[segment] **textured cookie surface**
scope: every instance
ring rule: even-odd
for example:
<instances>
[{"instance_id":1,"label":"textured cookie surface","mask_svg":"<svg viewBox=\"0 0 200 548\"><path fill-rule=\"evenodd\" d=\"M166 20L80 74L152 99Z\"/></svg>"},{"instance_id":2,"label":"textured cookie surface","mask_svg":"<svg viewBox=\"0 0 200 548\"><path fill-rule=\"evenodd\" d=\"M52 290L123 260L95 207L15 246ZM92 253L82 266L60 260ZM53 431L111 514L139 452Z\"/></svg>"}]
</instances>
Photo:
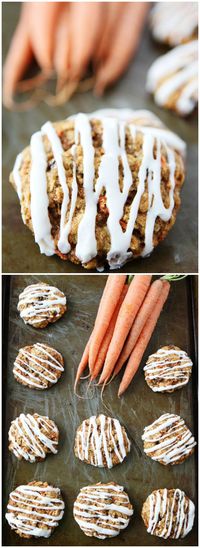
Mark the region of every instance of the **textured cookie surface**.
<instances>
[{"instance_id":1,"label":"textured cookie surface","mask_svg":"<svg viewBox=\"0 0 200 548\"><path fill-rule=\"evenodd\" d=\"M23 292L19 295L18 310L22 319L27 323L36 328L45 328L49 323L53 323L59 319L63 315L66 310L66 296L58 289L56 287L50 286L44 283L37 283L26 287Z\"/></svg>"},{"instance_id":2,"label":"textured cookie surface","mask_svg":"<svg viewBox=\"0 0 200 548\"><path fill-rule=\"evenodd\" d=\"M185 116L190 114L196 106L198 101L198 41L195 40L184 45L178 46L171 51L160 57L154 61L147 74L147 91L153 94L155 102L162 107L173 110L181 116Z\"/></svg>"},{"instance_id":3,"label":"textured cookie surface","mask_svg":"<svg viewBox=\"0 0 200 548\"><path fill-rule=\"evenodd\" d=\"M184 178L183 156L186 146L179 137L167 129L156 116L147 111L135 111L123 109L110 109L96 112L91 115L79 114L66 120L52 124L48 121L40 131L32 136L30 145L17 158L10 180L17 192L20 200L23 220L33 233L42 253L49 255L57 254L63 259L82 264L86 269L101 268L108 264L110 268L119 268L130 259L149 255L160 241L164 239L175 221L180 202L180 191Z\"/></svg>"},{"instance_id":4,"label":"textured cookie surface","mask_svg":"<svg viewBox=\"0 0 200 548\"><path fill-rule=\"evenodd\" d=\"M123 487L118 485L114 481L106 484L100 483L82 488L74 504L74 517L82 530L87 536L93 536L100 539L110 538L118 535L120 531L128 526L131 517L133 513L133 508L129 500L129 498Z\"/></svg>"},{"instance_id":5,"label":"textured cookie surface","mask_svg":"<svg viewBox=\"0 0 200 548\"><path fill-rule=\"evenodd\" d=\"M56 454L57 450L59 435L58 429L54 422L47 417L41 416L35 413L34 415L26 414L28 415L21 414L16 419L12 421L9 431L8 437L9 441L9 449L19 460L24 459L30 462L43 461L49 452Z\"/></svg>"},{"instance_id":6,"label":"textured cookie surface","mask_svg":"<svg viewBox=\"0 0 200 548\"><path fill-rule=\"evenodd\" d=\"M144 368L145 379L149 387L155 392L171 392L181 388L188 383L192 370L192 362L185 351L174 345L169 345L161 348L154 354L150 355Z\"/></svg>"},{"instance_id":7,"label":"textured cookie surface","mask_svg":"<svg viewBox=\"0 0 200 548\"><path fill-rule=\"evenodd\" d=\"M64 370L64 361L62 355L55 349L44 344L38 343L25 347L20 349L14 363L13 373L17 381L23 385L27 386L34 389L47 389L57 382Z\"/></svg>"},{"instance_id":8,"label":"textured cookie surface","mask_svg":"<svg viewBox=\"0 0 200 548\"><path fill-rule=\"evenodd\" d=\"M93 416L88 419L84 420L77 430L75 441L75 454L79 459L95 466L110 468L117 464L122 462L130 450L130 442L124 428L117 419L111 418L102 414L98 416Z\"/></svg>"},{"instance_id":9,"label":"textured cookie surface","mask_svg":"<svg viewBox=\"0 0 200 548\"><path fill-rule=\"evenodd\" d=\"M47 483L34 481L27 484L18 486L12 493L10 493L7 509L6 518L10 526L19 536L24 538L39 537L43 537L48 538L59 523L63 516L65 504L62 498L60 489L52 486Z\"/></svg>"},{"instance_id":10,"label":"textured cookie surface","mask_svg":"<svg viewBox=\"0 0 200 548\"><path fill-rule=\"evenodd\" d=\"M184 492L179 489L159 489L152 492L147 498L142 509L142 516L144 523L147 528L147 532L158 537L175 539L184 538L189 533L193 526L195 513L195 508L194 504L187 496Z\"/></svg>"},{"instance_id":11,"label":"textured cookie surface","mask_svg":"<svg viewBox=\"0 0 200 548\"><path fill-rule=\"evenodd\" d=\"M144 433L142 439L144 442L144 451L146 455L159 462L165 465L171 464L172 465L178 464L182 462L194 452L194 448L196 444L195 439L182 418L178 415L166 413L144 429Z\"/></svg>"},{"instance_id":12,"label":"textured cookie surface","mask_svg":"<svg viewBox=\"0 0 200 548\"><path fill-rule=\"evenodd\" d=\"M187 41L197 36L198 18L198 6L197 2L187 2L156 2L151 12L150 19L150 24L154 38L158 41L165 43L171 46L175 46Z\"/></svg>"}]
</instances>

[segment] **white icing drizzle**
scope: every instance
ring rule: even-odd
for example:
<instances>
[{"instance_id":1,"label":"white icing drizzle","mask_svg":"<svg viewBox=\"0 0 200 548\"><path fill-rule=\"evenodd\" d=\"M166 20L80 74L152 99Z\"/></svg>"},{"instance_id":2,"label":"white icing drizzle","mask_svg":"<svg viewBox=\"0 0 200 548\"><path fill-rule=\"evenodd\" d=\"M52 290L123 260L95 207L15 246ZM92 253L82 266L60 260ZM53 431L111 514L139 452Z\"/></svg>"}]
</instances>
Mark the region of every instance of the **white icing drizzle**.
<instances>
[{"instance_id":1,"label":"white icing drizzle","mask_svg":"<svg viewBox=\"0 0 200 548\"><path fill-rule=\"evenodd\" d=\"M164 489L155 491L148 497L150 504L150 510L148 526L147 530L149 534L154 534L165 539L170 537L176 539L185 537L193 527L195 512L195 507L192 501L189 499L189 504L187 508L187 501L185 493L179 489L170 490ZM163 528L157 532L156 528L161 526L161 520L162 518ZM173 495L172 500L170 500L170 491L173 491ZM177 510L174 508L177 502Z\"/></svg>"},{"instance_id":2,"label":"white icing drizzle","mask_svg":"<svg viewBox=\"0 0 200 548\"><path fill-rule=\"evenodd\" d=\"M145 443L150 444L149 448L144 446L144 452L154 460L162 461L162 463L166 465L171 464L175 464L183 457L188 455L196 445L195 440L190 431L186 426L184 420L177 415L166 413L156 420L150 425L144 428L144 432L142 439Z\"/></svg>"},{"instance_id":3,"label":"white icing drizzle","mask_svg":"<svg viewBox=\"0 0 200 548\"><path fill-rule=\"evenodd\" d=\"M133 509L128 507L129 499L122 486L109 484L97 484L82 488L74 504L74 517L77 522L86 535L95 530L95 536L100 539L103 539L107 537L113 537L119 534L119 531L127 527L131 516L133 515ZM113 503L113 496L117 496L121 503L122 504L117 504ZM114 518L110 512L115 512ZM109 527L105 526L109 523ZM123 515L117 515L118 513Z\"/></svg>"},{"instance_id":4,"label":"white icing drizzle","mask_svg":"<svg viewBox=\"0 0 200 548\"><path fill-rule=\"evenodd\" d=\"M102 414L98 416L92 416L84 421L81 425L80 429L77 431L76 440L76 445L78 456L80 460L88 460L90 457L90 462L95 466L104 467L104 458L105 458L107 467L112 469L113 463L113 457L116 456L119 462L122 462L130 450L130 442L126 433L125 430L123 431L120 423L117 419L111 418ZM112 443L112 453L109 448ZM126 440L127 450L125 447L125 439ZM114 439L116 434L117 441ZM86 422L88 423L86 428Z\"/></svg>"},{"instance_id":5,"label":"white icing drizzle","mask_svg":"<svg viewBox=\"0 0 200 548\"><path fill-rule=\"evenodd\" d=\"M185 351L172 349L168 349L160 348L156 353L149 356L147 363L144 368L145 374L145 378L147 382L151 383L151 387L154 392L163 392L167 390L173 390L181 387L187 384L189 378L190 368L192 368L192 362ZM155 380L157 384L153 385L151 381ZM170 360L170 355L172 357Z\"/></svg>"},{"instance_id":6,"label":"white icing drizzle","mask_svg":"<svg viewBox=\"0 0 200 548\"><path fill-rule=\"evenodd\" d=\"M46 171L47 167L47 160L43 145L42 136L41 132L37 132L32 135L30 143L31 157L30 186L31 202L30 200L31 217L34 235L36 243L38 243L41 252L49 256L54 255L54 242L51 235L51 225L48 213L48 207L49 203L47 189Z\"/></svg>"},{"instance_id":7,"label":"white icing drizzle","mask_svg":"<svg viewBox=\"0 0 200 548\"><path fill-rule=\"evenodd\" d=\"M173 45L177 45L191 37L198 26L198 6L197 2L184 2L156 2L151 13L151 24L153 36L159 41L166 41Z\"/></svg>"},{"instance_id":8,"label":"white icing drizzle","mask_svg":"<svg viewBox=\"0 0 200 548\"><path fill-rule=\"evenodd\" d=\"M20 315L25 323L30 323L33 325L40 322L44 319L48 317L49 312L55 312L58 316L60 312L60 305L66 306L66 297L55 287L44 284L37 283L26 287L23 292L19 295L18 310L20 311Z\"/></svg>"},{"instance_id":9,"label":"white icing drizzle","mask_svg":"<svg viewBox=\"0 0 200 548\"><path fill-rule=\"evenodd\" d=\"M59 488L55 488L51 486L45 487L30 485L21 485L14 490L10 495L10 502L7 507L8 511L5 516L11 528L19 531L20 533L37 537L43 537L47 538L51 535L52 529L58 525L63 516L65 506L62 499L58 498L61 494ZM53 515L48 512L57 512ZM45 525L45 528L40 526Z\"/></svg>"},{"instance_id":10,"label":"white icing drizzle","mask_svg":"<svg viewBox=\"0 0 200 548\"><path fill-rule=\"evenodd\" d=\"M198 96L198 40L193 41L175 48L171 51L157 59L150 68L147 74L147 91L154 93L154 97L157 104L161 106L166 105L174 93L177 92L177 96L175 105L178 112L183 115L189 114L194 108L196 104Z\"/></svg>"},{"instance_id":11,"label":"white icing drizzle","mask_svg":"<svg viewBox=\"0 0 200 548\"><path fill-rule=\"evenodd\" d=\"M83 184L85 200L84 211L78 225L77 242L75 250L76 255L83 264L88 262L97 255L96 226L97 207L100 194L105 188L106 196L106 204L109 212L107 226L110 236L110 249L107 256L107 260L111 269L118 268L131 258L130 244L139 209L140 201L144 188L144 184L148 173L148 183L151 195L145 230L145 248L143 252L143 256L149 255L153 249L153 234L155 221L157 216L167 222L171 217L174 205L173 195L175 182L174 178L175 162L174 148L183 155L185 151L185 143L172 132L163 127L158 118L148 111L133 111L129 109L106 109L89 115L79 114L73 117L75 128L75 143L70 150L73 162L73 175L71 193L70 198L63 162L63 151L60 139L51 123L47 122L42 128L41 132L34 134L31 140L31 175L30 173L32 223L36 241L39 243L41 250L47 254L53 254L50 221L48 215L48 199L46 177L46 156L42 136L47 135L49 140L57 167L59 181L63 191L63 200L61 208L60 233L58 248L61 253L69 253L71 248L68 238L70 233L77 200L78 188L76 173L76 154L77 146L81 144L83 151ZM138 132L143 134L143 142L142 149L143 157L139 172L139 181L137 191L131 206L129 220L125 231L123 232L120 222L132 183L132 176L125 147L125 130L127 126L130 130L134 142ZM92 130L90 122L91 118L98 118L101 122L103 129L102 141L103 153L100 164L98 177L94 188L94 179L95 173L94 158L95 152L92 139ZM171 187L169 208L165 208L162 200L160 183L161 173L161 161L159 152L161 147L165 150L170 170L170 179ZM119 157L123 166L123 190L119 189ZM42 193L39 210L37 211L38 194L41 194L37 188L41 183ZM157 159L153 157L154 146L157 146Z\"/></svg>"},{"instance_id":12,"label":"white icing drizzle","mask_svg":"<svg viewBox=\"0 0 200 548\"><path fill-rule=\"evenodd\" d=\"M9 441L12 445L11 449L17 458L23 458L28 461L35 462L38 458L44 459L47 452L57 453L58 437L58 429L53 421L49 422L49 418L41 416L36 414L32 415L29 414L25 415L22 413L16 419L12 421L9 433ZM56 434L56 438L52 440L52 434ZM19 437L20 442L16 441ZM23 447L24 444L26 448Z\"/></svg>"},{"instance_id":13,"label":"white icing drizzle","mask_svg":"<svg viewBox=\"0 0 200 548\"><path fill-rule=\"evenodd\" d=\"M56 371L60 372L64 371L63 365L53 356L49 353L45 344L37 343L32 346L41 353L44 357L36 355L35 356L30 352L25 349L21 348L20 352L24 357L28 359L29 363L27 365L27 360L17 357L14 363L14 367L13 371L16 378L21 380L32 386L33 388L42 389L48 388L49 383L53 384L57 382L58 378ZM61 355L54 349L52 349L57 356L61 358Z\"/></svg>"}]
</instances>

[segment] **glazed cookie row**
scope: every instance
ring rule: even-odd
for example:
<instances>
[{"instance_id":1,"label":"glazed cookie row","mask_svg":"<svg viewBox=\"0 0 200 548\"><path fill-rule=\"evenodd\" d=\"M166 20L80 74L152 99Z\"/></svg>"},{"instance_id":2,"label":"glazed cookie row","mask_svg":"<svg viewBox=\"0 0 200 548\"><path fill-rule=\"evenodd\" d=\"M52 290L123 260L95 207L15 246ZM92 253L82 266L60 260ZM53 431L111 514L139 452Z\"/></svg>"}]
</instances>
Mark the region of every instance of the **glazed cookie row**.
<instances>
[{"instance_id":1,"label":"glazed cookie row","mask_svg":"<svg viewBox=\"0 0 200 548\"><path fill-rule=\"evenodd\" d=\"M105 484L99 483L83 487L76 498L73 509L74 518L84 533L88 536L100 539L111 538L116 536L127 527L134 510L128 496L123 487L113 482ZM10 494L7 509L6 518L10 526L21 538L43 537L48 538L63 517L65 505L60 489L42 482L33 481L25 485L20 485ZM143 505L141 515L148 532L159 537L177 539L185 537L193 527L195 508L193 503L181 489L158 489L149 495Z\"/></svg>"}]
</instances>

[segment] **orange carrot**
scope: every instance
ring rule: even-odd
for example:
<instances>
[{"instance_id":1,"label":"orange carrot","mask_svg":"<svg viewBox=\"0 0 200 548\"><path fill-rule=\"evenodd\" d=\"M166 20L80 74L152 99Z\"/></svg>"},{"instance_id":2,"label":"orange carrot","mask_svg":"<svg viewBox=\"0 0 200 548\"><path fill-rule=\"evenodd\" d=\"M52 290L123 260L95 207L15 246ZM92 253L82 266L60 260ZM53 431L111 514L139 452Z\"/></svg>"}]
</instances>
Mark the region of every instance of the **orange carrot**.
<instances>
[{"instance_id":1,"label":"orange carrot","mask_svg":"<svg viewBox=\"0 0 200 548\"><path fill-rule=\"evenodd\" d=\"M60 11L62 7L62 2L30 2L29 5L28 21L31 44L33 49L34 55L39 65L42 69L49 70L53 68L54 34L58 16Z\"/></svg>"},{"instance_id":2,"label":"orange carrot","mask_svg":"<svg viewBox=\"0 0 200 548\"><path fill-rule=\"evenodd\" d=\"M84 350L81 360L79 364L78 369L76 375L74 386L74 393L76 390L77 384L83 372L86 368L88 363L89 354L89 350L92 334L91 334L89 339Z\"/></svg>"},{"instance_id":3,"label":"orange carrot","mask_svg":"<svg viewBox=\"0 0 200 548\"><path fill-rule=\"evenodd\" d=\"M143 28L147 11L149 8L149 2L124 2L124 8L120 18L120 23L117 30L109 44L109 48L106 59L100 66L97 74L95 90L98 95L101 95L106 87L114 82L126 70L129 63L135 53L138 46L142 28Z\"/></svg>"},{"instance_id":4,"label":"orange carrot","mask_svg":"<svg viewBox=\"0 0 200 548\"><path fill-rule=\"evenodd\" d=\"M120 310L115 327L112 339L108 351L104 367L100 378L99 383L103 383L106 379L110 377L112 373L122 349L127 336L135 318L148 290L152 276L150 275L135 275L130 285L126 296Z\"/></svg>"},{"instance_id":5,"label":"orange carrot","mask_svg":"<svg viewBox=\"0 0 200 548\"><path fill-rule=\"evenodd\" d=\"M84 74L95 50L102 33L103 19L101 15L102 7L102 2L71 2L70 5L70 76L71 80L79 80Z\"/></svg>"},{"instance_id":6,"label":"orange carrot","mask_svg":"<svg viewBox=\"0 0 200 548\"><path fill-rule=\"evenodd\" d=\"M100 347L106 332L108 328L115 309L119 300L120 296L126 280L126 275L116 274L112 274L114 275L109 275L100 303L94 328L93 335L89 351L89 366L90 372L92 372L99 352Z\"/></svg>"},{"instance_id":7,"label":"orange carrot","mask_svg":"<svg viewBox=\"0 0 200 548\"><path fill-rule=\"evenodd\" d=\"M160 315L163 307L167 299L169 293L170 287L169 282L164 280L163 282L163 289L159 298L154 308L154 310L150 316L147 320L138 340L131 355L129 359L121 382L119 387L118 396L120 397L125 391L129 385L139 367L144 353L150 340Z\"/></svg>"},{"instance_id":8,"label":"orange carrot","mask_svg":"<svg viewBox=\"0 0 200 548\"><path fill-rule=\"evenodd\" d=\"M154 281L150 287L141 307L139 310L126 341L119 358L114 370L113 374L113 378L117 375L130 355L134 348L137 341L146 322L148 318L153 312L156 302L157 302L163 288L162 280L159 279Z\"/></svg>"},{"instance_id":9,"label":"orange carrot","mask_svg":"<svg viewBox=\"0 0 200 548\"><path fill-rule=\"evenodd\" d=\"M91 375L91 380L93 380L97 377L101 370L105 360L107 352L114 330L118 314L123 301L128 290L128 285L124 285L120 298L116 307L113 315L111 319L110 324L107 331L105 335L99 351L95 365Z\"/></svg>"},{"instance_id":10,"label":"orange carrot","mask_svg":"<svg viewBox=\"0 0 200 548\"><path fill-rule=\"evenodd\" d=\"M11 41L10 47L6 58L3 70L3 101L4 105L8 108L12 108L13 100L13 96L15 92L17 84L24 74L30 63L33 58L33 54L29 36L27 20L27 10L28 6L24 3L19 22L16 28L15 32Z\"/></svg>"}]
</instances>

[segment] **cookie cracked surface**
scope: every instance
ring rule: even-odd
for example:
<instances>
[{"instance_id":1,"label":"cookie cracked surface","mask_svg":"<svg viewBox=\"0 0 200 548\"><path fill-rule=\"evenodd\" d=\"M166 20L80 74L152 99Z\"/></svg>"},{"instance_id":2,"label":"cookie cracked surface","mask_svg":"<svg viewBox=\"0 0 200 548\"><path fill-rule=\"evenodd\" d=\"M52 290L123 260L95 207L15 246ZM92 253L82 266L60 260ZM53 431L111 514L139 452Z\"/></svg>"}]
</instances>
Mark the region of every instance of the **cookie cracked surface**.
<instances>
[{"instance_id":1,"label":"cookie cracked surface","mask_svg":"<svg viewBox=\"0 0 200 548\"><path fill-rule=\"evenodd\" d=\"M130 449L130 442L124 428L117 419L111 418L102 414L98 416L93 416L83 421L77 430L76 434L74 451L76 456L81 460L86 462L86 463L101 467L110 468L122 462L126 457Z\"/></svg>"},{"instance_id":2,"label":"cookie cracked surface","mask_svg":"<svg viewBox=\"0 0 200 548\"><path fill-rule=\"evenodd\" d=\"M90 115L80 114L66 120L54 123L47 122L40 131L32 136L30 145L17 158L10 180L19 196L23 221L33 233L42 253L49 255L57 254L63 259L82 264L85 269L102 268L107 264L111 269L119 268L129 260L150 254L160 241L164 239L175 221L180 204L180 192L184 179L184 168L183 157L185 150L185 144L177 135L167 129L156 116L147 111L138 111L122 109L111 109L96 112Z\"/></svg>"},{"instance_id":3,"label":"cookie cracked surface","mask_svg":"<svg viewBox=\"0 0 200 548\"><path fill-rule=\"evenodd\" d=\"M108 483L99 483L82 488L74 504L74 517L81 529L87 536L99 538L100 539L111 538L118 535L120 531L124 529L128 526L130 519L133 514L133 508L129 500L129 498L123 487L118 485L114 482Z\"/></svg>"},{"instance_id":4,"label":"cookie cracked surface","mask_svg":"<svg viewBox=\"0 0 200 548\"><path fill-rule=\"evenodd\" d=\"M49 538L53 531L58 525L63 516L65 506L60 489L47 484L47 482L34 481L24 485L18 486L14 491L10 493L7 508L6 518L11 528L22 538L42 537Z\"/></svg>"}]
</instances>

